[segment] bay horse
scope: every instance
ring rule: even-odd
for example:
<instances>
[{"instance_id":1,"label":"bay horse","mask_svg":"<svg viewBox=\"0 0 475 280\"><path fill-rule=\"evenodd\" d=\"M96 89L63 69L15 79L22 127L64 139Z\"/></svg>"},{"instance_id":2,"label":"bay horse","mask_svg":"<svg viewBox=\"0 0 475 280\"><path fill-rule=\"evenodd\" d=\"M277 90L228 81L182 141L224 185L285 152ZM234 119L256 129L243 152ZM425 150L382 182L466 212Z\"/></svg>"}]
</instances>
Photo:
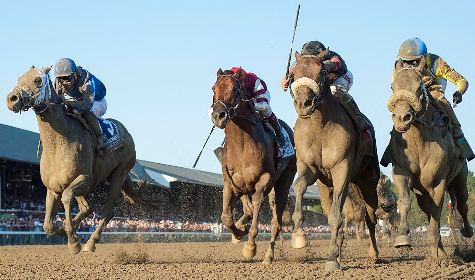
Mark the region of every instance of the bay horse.
<instances>
[{"instance_id":1,"label":"bay horse","mask_svg":"<svg viewBox=\"0 0 475 280\"><path fill-rule=\"evenodd\" d=\"M410 208L410 189L414 192L420 207L427 216L429 223L428 234L431 245L431 255L436 258L445 258L446 254L443 248L440 235L440 219L446 189L456 202L457 208L463 219L463 227L460 231L465 238L473 236L473 230L467 218L467 172L467 162L461 151L455 143L449 129L447 117L436 109L432 102L436 102L427 91L420 74L426 62L422 59L417 67L405 67L401 59L396 62L393 78L392 87L393 92L387 103L388 110L392 113L392 118L394 129L391 133L391 138L389 146L391 152L393 179L399 193L398 206L401 215L401 219L398 229L398 236L395 241L395 247L410 246L409 227L407 221L407 214Z\"/></svg>"},{"instance_id":2,"label":"bay horse","mask_svg":"<svg viewBox=\"0 0 475 280\"><path fill-rule=\"evenodd\" d=\"M295 160L295 155L285 158L278 162L277 155L277 149L274 133L266 127L256 111L252 100L246 97L251 95L243 84L244 73L240 70L236 73L219 69L217 73L217 79L213 87L212 121L215 126L225 130L225 143L222 152L222 172L224 180L223 195L223 208L221 218L224 225L232 231L233 239L240 241L249 232L249 237L242 250L242 255L249 260L256 255L256 245L255 240L258 233L258 220L264 197L274 190L275 194L275 201L269 201L272 209L271 240L263 261L264 264L271 264L274 258L274 248L276 239L280 232L282 224L282 217L288 197L288 193L296 171ZM246 217L246 212L252 211L252 223L248 232L243 223L243 217L238 223L234 223L233 212L235 202L244 196L243 204L249 204L245 201L250 201L252 205L243 206ZM290 138L293 139L293 131L281 120L281 125L287 132Z\"/></svg>"},{"instance_id":3,"label":"bay horse","mask_svg":"<svg viewBox=\"0 0 475 280\"><path fill-rule=\"evenodd\" d=\"M128 173L135 164L136 156L134 141L126 129L120 122L110 119L116 127L123 145L116 150L106 150L102 156L96 154L97 137L76 118L70 116L63 102L63 97L56 94L49 75L50 68L37 68L33 66L18 78L17 84L7 97L7 107L14 112L28 111L31 107L35 111L40 133L40 137L43 147L43 151L40 161L40 173L42 182L47 187L44 231L49 234L66 234L68 239L68 249L71 254L78 254L81 248L76 232L81 221L90 214L91 210L85 196L92 192L98 184L106 180L110 182L109 193L104 205L102 218L96 228L83 248L83 251L95 252L95 244L99 239L104 228L113 216L114 203L120 194L122 190L133 197L133 186ZM64 228L54 228L53 220L62 203L64 207L65 215ZM77 200L80 212L72 219L72 204L74 197Z\"/></svg>"},{"instance_id":4,"label":"bay horse","mask_svg":"<svg viewBox=\"0 0 475 280\"><path fill-rule=\"evenodd\" d=\"M329 74L322 66L322 62L329 50L325 50L318 55L301 55L295 52L296 62L294 70L294 81L292 85L294 106L298 115L294 128L297 157L297 177L293 186L296 197L296 206L293 214L294 228L291 245L295 248L303 248L308 244L302 227L302 198L307 187L317 181L327 188L332 188L332 192L326 191L328 197L322 198L331 201L331 208L328 216L331 227L331 244L325 270L330 271L340 269L340 258L343 239L342 224L342 209L348 190L348 185L351 181L360 189L366 208L365 220L369 231L370 238L368 254L371 259L377 261L378 253L375 236L375 231L377 200L376 188L380 173L375 146L374 130L370 129L372 140L364 132L360 133L355 123L338 99L331 93Z\"/></svg>"}]
</instances>

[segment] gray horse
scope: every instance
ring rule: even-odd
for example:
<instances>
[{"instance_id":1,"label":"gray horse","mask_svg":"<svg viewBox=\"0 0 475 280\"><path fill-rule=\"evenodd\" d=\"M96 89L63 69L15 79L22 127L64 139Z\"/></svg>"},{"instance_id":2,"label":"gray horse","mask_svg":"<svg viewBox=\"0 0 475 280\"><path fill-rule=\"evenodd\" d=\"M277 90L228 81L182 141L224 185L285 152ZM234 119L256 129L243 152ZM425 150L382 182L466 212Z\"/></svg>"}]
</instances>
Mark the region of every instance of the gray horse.
<instances>
[{"instance_id":1,"label":"gray horse","mask_svg":"<svg viewBox=\"0 0 475 280\"><path fill-rule=\"evenodd\" d=\"M410 208L409 190L413 189L420 207L426 215L429 221L428 235L430 240L432 256L436 258L444 258L446 254L443 248L439 231L441 214L445 190L454 194L458 210L462 216L464 225L461 230L462 236L469 237L473 236L473 230L467 218L467 163L460 150L456 145L450 133L446 118L431 103L431 98L425 87L420 73L424 66L424 59L416 68L405 68L402 61L397 61L392 86L393 93L387 102L388 109L392 114L394 128L389 145L391 153L393 169L393 178L399 194L398 205L401 215L401 219L395 244L396 247L407 246L411 245L407 220L407 214Z\"/></svg>"},{"instance_id":2,"label":"gray horse","mask_svg":"<svg viewBox=\"0 0 475 280\"><path fill-rule=\"evenodd\" d=\"M43 151L40 162L40 171L42 181L47 188L44 230L49 234L66 234L68 238L68 248L70 253L78 253L82 248L75 233L81 220L90 214L91 210L85 196L92 192L98 184L106 180L110 182L109 191L109 196L104 205L103 216L98 226L85 245L82 251L95 251L95 244L100 238L102 231L113 216L113 205L122 190L133 197L133 187L128 173L135 163L136 157L134 142L131 136L120 122L114 120L110 120L117 128L122 144L117 150L108 150L101 156L96 155L96 136L77 119L68 115L68 111L62 103L64 97L56 95L49 76L49 68L39 68L33 67L19 77L17 84L7 97L7 107L14 112L26 111L31 108L35 111L40 132L40 136L43 146ZM65 212L64 228L54 228L52 220L61 206L60 201L63 205ZM75 197L81 210L73 219L71 211L72 203Z\"/></svg>"}]
</instances>

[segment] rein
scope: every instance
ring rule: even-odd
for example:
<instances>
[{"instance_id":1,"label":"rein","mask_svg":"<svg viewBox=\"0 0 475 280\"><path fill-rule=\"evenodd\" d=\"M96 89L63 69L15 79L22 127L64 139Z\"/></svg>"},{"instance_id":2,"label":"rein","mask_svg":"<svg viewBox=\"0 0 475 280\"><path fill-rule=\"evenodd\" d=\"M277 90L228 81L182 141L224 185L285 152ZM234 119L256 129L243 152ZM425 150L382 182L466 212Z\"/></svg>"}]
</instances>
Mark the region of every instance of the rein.
<instances>
[{"instance_id":1,"label":"rein","mask_svg":"<svg viewBox=\"0 0 475 280\"><path fill-rule=\"evenodd\" d=\"M233 92L235 104L228 104L222 100L218 100L213 103L212 107L213 107L217 104L221 104L226 110L227 116L228 114L229 119L233 119L237 117L241 118L249 122L254 125L258 125L258 122L236 112L241 103L247 103L253 100L252 99L252 98L247 99L242 97L242 95L246 96L242 87L242 85L238 79L235 75L221 75L216 83L216 84L224 77L232 77L240 87L236 90L234 86L233 88Z\"/></svg>"}]
</instances>

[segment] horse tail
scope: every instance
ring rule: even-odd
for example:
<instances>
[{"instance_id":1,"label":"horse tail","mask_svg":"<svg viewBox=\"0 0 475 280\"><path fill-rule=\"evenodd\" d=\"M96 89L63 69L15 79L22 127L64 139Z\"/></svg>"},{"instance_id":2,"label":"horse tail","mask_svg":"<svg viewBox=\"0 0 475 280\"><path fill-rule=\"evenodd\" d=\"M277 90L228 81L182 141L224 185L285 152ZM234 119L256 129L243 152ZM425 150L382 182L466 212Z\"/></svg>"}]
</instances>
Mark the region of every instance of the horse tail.
<instances>
[{"instance_id":1,"label":"horse tail","mask_svg":"<svg viewBox=\"0 0 475 280\"><path fill-rule=\"evenodd\" d=\"M141 187L139 188L135 188L131 179L129 175L128 175L123 184L122 189L124 196L132 203L137 203L146 206L156 207L159 202L155 199L150 199L144 198L143 189L145 189L146 188L142 185L147 185L148 183L147 182L143 182Z\"/></svg>"}]
</instances>

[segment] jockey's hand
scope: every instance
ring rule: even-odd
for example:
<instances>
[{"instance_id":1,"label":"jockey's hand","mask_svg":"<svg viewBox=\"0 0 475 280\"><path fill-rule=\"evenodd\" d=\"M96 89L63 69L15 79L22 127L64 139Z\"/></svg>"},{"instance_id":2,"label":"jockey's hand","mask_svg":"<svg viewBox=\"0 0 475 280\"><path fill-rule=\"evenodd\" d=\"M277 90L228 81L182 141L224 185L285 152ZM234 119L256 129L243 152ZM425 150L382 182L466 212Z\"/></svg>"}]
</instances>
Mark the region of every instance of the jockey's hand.
<instances>
[{"instance_id":1,"label":"jockey's hand","mask_svg":"<svg viewBox=\"0 0 475 280\"><path fill-rule=\"evenodd\" d=\"M282 87L283 91L287 91L287 90L289 86L290 78L286 78L284 77L281 81L281 89Z\"/></svg>"},{"instance_id":2,"label":"jockey's hand","mask_svg":"<svg viewBox=\"0 0 475 280\"><path fill-rule=\"evenodd\" d=\"M462 95L459 91L455 91L457 92L454 92L453 97L453 102L454 104L458 104L462 102Z\"/></svg>"}]
</instances>

